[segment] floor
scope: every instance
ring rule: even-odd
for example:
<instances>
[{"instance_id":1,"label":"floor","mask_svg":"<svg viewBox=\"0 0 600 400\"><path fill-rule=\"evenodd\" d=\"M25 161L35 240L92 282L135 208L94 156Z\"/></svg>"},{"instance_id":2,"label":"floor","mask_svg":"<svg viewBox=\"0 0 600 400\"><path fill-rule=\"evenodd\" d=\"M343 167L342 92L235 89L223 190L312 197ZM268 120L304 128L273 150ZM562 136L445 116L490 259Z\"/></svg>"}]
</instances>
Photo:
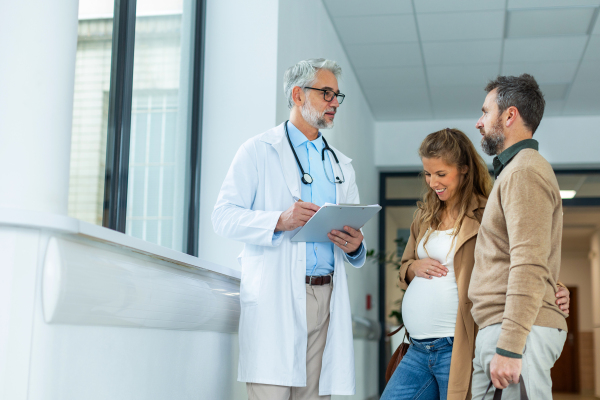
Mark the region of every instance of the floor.
<instances>
[{"instance_id":1,"label":"floor","mask_svg":"<svg viewBox=\"0 0 600 400\"><path fill-rule=\"evenodd\" d=\"M593 395L593 393L578 394L562 393L554 393L553 396L553 400L598 400L598 398Z\"/></svg>"}]
</instances>

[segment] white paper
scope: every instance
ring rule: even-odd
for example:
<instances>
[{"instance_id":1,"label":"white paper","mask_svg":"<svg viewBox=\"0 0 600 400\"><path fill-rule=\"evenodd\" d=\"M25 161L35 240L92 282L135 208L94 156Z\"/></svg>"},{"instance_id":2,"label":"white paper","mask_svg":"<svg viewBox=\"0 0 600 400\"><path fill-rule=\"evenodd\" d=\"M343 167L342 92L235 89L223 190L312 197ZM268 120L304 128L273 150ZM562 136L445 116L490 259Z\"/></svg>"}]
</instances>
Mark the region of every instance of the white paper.
<instances>
[{"instance_id":1,"label":"white paper","mask_svg":"<svg viewBox=\"0 0 600 400\"><path fill-rule=\"evenodd\" d=\"M355 229L359 229L382 209L378 204L372 205L340 205L325 203L313 216L291 239L294 242L330 242L327 234L333 230L343 231L344 226L349 226Z\"/></svg>"}]
</instances>

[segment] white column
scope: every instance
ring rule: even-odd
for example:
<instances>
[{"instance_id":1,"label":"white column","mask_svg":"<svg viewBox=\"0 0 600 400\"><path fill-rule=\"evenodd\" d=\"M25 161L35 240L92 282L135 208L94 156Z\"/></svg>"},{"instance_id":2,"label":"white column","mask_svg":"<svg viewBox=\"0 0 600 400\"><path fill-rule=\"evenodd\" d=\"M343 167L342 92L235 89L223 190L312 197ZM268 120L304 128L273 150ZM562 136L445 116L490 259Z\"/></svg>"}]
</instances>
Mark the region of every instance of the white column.
<instances>
[{"instance_id":1,"label":"white column","mask_svg":"<svg viewBox=\"0 0 600 400\"><path fill-rule=\"evenodd\" d=\"M8 1L1 0L0 5L0 158L0 210L20 210L67 215L71 133L78 20L78 0L30 0ZM29 400L32 347L34 328L41 319L35 312L40 309L40 273L48 235L32 229L22 229L0 224L0 400Z\"/></svg>"},{"instance_id":2,"label":"white column","mask_svg":"<svg viewBox=\"0 0 600 400\"><path fill-rule=\"evenodd\" d=\"M74 80L78 19L78 0L18 0L20 1L0 1L0 53L2 57L0 64L0 186L2 194L0 198L0 208L24 209L66 215L67 211Z\"/></svg>"}]
</instances>

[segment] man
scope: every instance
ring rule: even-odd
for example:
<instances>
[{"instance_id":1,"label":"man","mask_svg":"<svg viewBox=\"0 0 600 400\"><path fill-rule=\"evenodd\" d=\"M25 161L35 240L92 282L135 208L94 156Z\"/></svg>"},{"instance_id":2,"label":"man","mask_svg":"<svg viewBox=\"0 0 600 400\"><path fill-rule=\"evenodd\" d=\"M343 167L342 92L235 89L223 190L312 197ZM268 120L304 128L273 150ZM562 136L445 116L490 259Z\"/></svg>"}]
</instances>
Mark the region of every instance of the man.
<instances>
[{"instance_id":1,"label":"man","mask_svg":"<svg viewBox=\"0 0 600 400\"><path fill-rule=\"evenodd\" d=\"M353 342L350 306L344 260L359 268L364 264L366 253L362 233L349 227L329 233L330 243L303 243L290 241L296 233L324 203L360 203L351 160L337 150L329 148L319 129L332 128L337 110L345 96L339 92L337 79L342 69L333 61L322 59L300 61L284 74L284 90L290 110L289 121L250 139L237 152L220 192L212 217L214 229L220 235L244 242L245 246L240 258L242 273L240 297L241 311L239 334L240 351L238 381L247 382L248 400L329 399L331 394L350 395L355 393Z\"/></svg>"},{"instance_id":2,"label":"man","mask_svg":"<svg viewBox=\"0 0 600 400\"><path fill-rule=\"evenodd\" d=\"M551 166L538 152L538 142L532 138L543 116L545 101L537 83L531 75L524 74L518 77L499 77L484 88L488 93L482 108L483 114L476 125L483 136L482 143L483 151L489 155L496 155L493 162L496 181L488 201L479 232L475 252L475 263L468 295L473 303L472 314L480 329L476 341L472 390L474 399L483 397L491 378L495 388L504 389L503 399L519 399L519 384L521 374L530 399L552 399L550 370L561 353L567 335L566 314L561 309L568 310L568 299L555 303L561 256L562 220L562 204L557 181Z\"/></svg>"}]
</instances>

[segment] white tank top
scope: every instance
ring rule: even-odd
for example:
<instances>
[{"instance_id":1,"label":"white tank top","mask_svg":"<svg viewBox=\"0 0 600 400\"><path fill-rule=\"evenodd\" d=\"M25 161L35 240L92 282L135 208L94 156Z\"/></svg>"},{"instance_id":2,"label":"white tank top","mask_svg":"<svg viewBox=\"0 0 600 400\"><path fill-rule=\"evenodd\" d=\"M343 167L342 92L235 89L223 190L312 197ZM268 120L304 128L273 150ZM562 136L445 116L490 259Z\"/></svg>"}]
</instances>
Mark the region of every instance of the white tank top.
<instances>
[{"instance_id":1,"label":"white tank top","mask_svg":"<svg viewBox=\"0 0 600 400\"><path fill-rule=\"evenodd\" d=\"M421 339L450 337L454 336L458 306L458 292L454 270L455 239L453 242L452 230L445 231L432 231L426 246L427 252L423 246L424 238L419 244L417 252L420 259L430 258L438 261L446 266L449 270L446 276L439 277L435 276L431 279L416 277L411 281L404 295L402 302L402 317L408 332L414 339Z\"/></svg>"}]
</instances>

